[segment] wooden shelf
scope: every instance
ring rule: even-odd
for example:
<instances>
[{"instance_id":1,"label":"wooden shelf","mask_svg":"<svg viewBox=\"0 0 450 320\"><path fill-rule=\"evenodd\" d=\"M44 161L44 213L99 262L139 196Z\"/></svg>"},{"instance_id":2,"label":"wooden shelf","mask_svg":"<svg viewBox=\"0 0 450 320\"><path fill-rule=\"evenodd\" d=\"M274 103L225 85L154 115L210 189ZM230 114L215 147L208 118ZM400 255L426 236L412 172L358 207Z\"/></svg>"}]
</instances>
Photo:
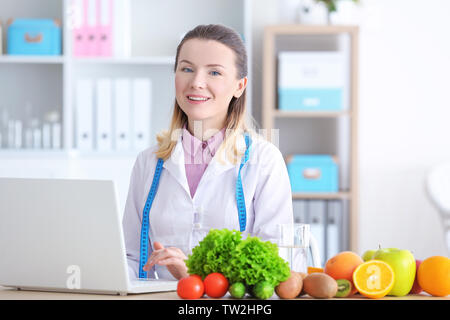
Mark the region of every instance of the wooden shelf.
<instances>
[{"instance_id":1,"label":"wooden shelf","mask_svg":"<svg viewBox=\"0 0 450 320\"><path fill-rule=\"evenodd\" d=\"M349 192L339 192L335 193L293 193L291 197L295 200L306 200L310 199L331 200L338 200L351 199L351 193Z\"/></svg>"},{"instance_id":2,"label":"wooden shelf","mask_svg":"<svg viewBox=\"0 0 450 320\"><path fill-rule=\"evenodd\" d=\"M352 115L351 111L347 110L339 111L293 111L279 110L275 110L273 116L279 118L335 118L345 116L350 116Z\"/></svg>"}]
</instances>

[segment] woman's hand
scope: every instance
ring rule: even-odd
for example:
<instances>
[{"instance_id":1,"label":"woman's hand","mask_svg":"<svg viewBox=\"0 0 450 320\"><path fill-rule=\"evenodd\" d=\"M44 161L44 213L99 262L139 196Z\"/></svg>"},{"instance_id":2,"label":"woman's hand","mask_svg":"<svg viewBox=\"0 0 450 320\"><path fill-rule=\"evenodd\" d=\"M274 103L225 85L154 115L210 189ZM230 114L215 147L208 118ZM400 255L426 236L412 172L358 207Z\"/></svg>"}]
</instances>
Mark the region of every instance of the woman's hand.
<instances>
[{"instance_id":1,"label":"woman's hand","mask_svg":"<svg viewBox=\"0 0 450 320\"><path fill-rule=\"evenodd\" d=\"M165 248L161 243L154 241L154 251L149 258L147 262L143 268L144 271L149 271L153 265L157 264L160 265L165 265L171 274L178 280L189 275L187 272L187 267L184 260L188 259L181 249L175 247L171 247Z\"/></svg>"}]
</instances>

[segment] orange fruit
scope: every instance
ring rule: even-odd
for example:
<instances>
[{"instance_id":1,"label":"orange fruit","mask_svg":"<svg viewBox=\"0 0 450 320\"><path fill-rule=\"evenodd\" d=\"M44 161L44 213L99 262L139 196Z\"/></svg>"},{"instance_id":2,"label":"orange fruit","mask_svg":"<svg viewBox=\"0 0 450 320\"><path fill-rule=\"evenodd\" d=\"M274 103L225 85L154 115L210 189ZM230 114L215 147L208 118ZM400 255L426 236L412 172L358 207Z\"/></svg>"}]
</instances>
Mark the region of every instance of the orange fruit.
<instances>
[{"instance_id":1,"label":"orange fruit","mask_svg":"<svg viewBox=\"0 0 450 320\"><path fill-rule=\"evenodd\" d=\"M322 268L313 267L309 267L307 268L307 272L308 274L315 273L323 273L324 271L324 269Z\"/></svg>"},{"instance_id":2,"label":"orange fruit","mask_svg":"<svg viewBox=\"0 0 450 320\"><path fill-rule=\"evenodd\" d=\"M370 260L358 266L353 273L353 282L359 293L369 298L378 299L387 295L393 287L395 278L394 272L391 266L385 262L380 260Z\"/></svg>"},{"instance_id":3,"label":"orange fruit","mask_svg":"<svg viewBox=\"0 0 450 320\"><path fill-rule=\"evenodd\" d=\"M345 251L339 253L333 257L328 260L325 265L324 272L329 275L336 280L341 279L345 279L353 283L353 273L356 268L364 262L361 257L357 254L353 252L349 251ZM351 294L356 293L357 289L353 286Z\"/></svg>"},{"instance_id":4,"label":"orange fruit","mask_svg":"<svg viewBox=\"0 0 450 320\"><path fill-rule=\"evenodd\" d=\"M450 259L446 257L442 256L432 256L422 261L417 272L418 282L421 288L426 292L434 296L438 296L442 297L450 294Z\"/></svg>"}]
</instances>

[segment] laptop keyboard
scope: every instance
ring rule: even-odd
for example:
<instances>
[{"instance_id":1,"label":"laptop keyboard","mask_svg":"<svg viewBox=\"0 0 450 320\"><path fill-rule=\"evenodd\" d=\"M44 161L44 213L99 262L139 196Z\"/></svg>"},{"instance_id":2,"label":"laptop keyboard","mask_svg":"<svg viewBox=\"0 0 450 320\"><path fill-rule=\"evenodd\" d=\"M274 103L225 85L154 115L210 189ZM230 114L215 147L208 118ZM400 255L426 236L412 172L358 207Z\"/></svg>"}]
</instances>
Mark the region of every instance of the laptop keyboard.
<instances>
[{"instance_id":1,"label":"laptop keyboard","mask_svg":"<svg viewBox=\"0 0 450 320\"><path fill-rule=\"evenodd\" d=\"M167 285L171 286L170 285L174 286L173 285L178 282L175 280L167 280L149 279L135 279L131 281L131 285L134 287L145 287L150 285L155 284L163 286Z\"/></svg>"}]
</instances>

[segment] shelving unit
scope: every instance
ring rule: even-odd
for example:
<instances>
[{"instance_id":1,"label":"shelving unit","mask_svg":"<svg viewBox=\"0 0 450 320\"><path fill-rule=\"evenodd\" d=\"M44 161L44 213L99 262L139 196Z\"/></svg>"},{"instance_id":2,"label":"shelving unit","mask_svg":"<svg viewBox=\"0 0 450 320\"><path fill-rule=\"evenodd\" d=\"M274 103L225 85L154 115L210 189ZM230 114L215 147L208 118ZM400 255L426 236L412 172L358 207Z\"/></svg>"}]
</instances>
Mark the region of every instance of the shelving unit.
<instances>
[{"instance_id":1,"label":"shelving unit","mask_svg":"<svg viewBox=\"0 0 450 320\"><path fill-rule=\"evenodd\" d=\"M230 26L242 35L246 44L249 58L251 54L251 5L249 0L216 1L213 6L208 0L193 0L188 3L178 0L169 5L156 0L131 0L131 28L132 32L131 39L132 52L130 57L122 58L72 57L71 28L67 26L68 16L70 12L70 0L59 1L53 0L40 0L31 2L24 0L4 0L0 6L0 20L5 21L10 17L55 18L63 20L63 55L58 57L50 56L16 56L0 55L0 67L7 65L61 65L63 102L58 103L63 120L63 149L68 150L76 148L73 136L74 129L72 125L74 109L73 85L78 76L91 74L95 78L109 73L122 74L130 67L146 68L138 71L137 74L145 74L154 80L153 83L173 83L173 69L175 49L184 32L199 24L220 23ZM164 110L173 108L173 98L172 89L168 86L159 90L154 90L153 106L165 105ZM161 117L155 112L151 125L153 136L168 125L167 113L163 112ZM251 85L247 89L249 111L251 114ZM170 28L162 28L170 17L173 17ZM3 46L6 50L6 30L3 30ZM249 77L251 77L251 63L249 63ZM132 77L134 71L126 73ZM151 16L144 12L152 12ZM10 103L4 100L3 104ZM158 15L152 14L158 11Z\"/></svg>"},{"instance_id":2,"label":"shelving unit","mask_svg":"<svg viewBox=\"0 0 450 320\"><path fill-rule=\"evenodd\" d=\"M117 180L121 205L124 205L131 169L139 150L98 152L100 151L84 152L77 150L74 131L75 107L75 85L78 78L85 77L96 79L103 77L149 77L152 81L152 108L150 126L151 130L150 141L156 142L155 134L168 127L171 117L175 97L173 68L177 46L185 32L200 24L220 23L231 27L241 34L246 45L249 59L249 80L252 76L252 64L250 60L252 55L252 27L251 0L219 0L212 2L208 0L194 0L190 1L174 0L169 2L156 0L131 0L131 56L126 58L109 58L91 57L81 58L72 56L72 31L69 25L70 0L2 0L0 4L0 20L4 22L11 18L55 18L62 21L62 44L63 52L61 56L6 56L6 26L3 22L3 55L0 55L0 97L0 108L5 107L12 109L17 117L23 117L28 103L31 107L34 116L41 117L47 112L55 109L60 113L62 150L30 149L0 149L0 176L20 176L74 178L109 178ZM247 89L247 103L251 114L251 85Z\"/></svg>"},{"instance_id":3,"label":"shelving unit","mask_svg":"<svg viewBox=\"0 0 450 320\"><path fill-rule=\"evenodd\" d=\"M270 133L272 129L279 128L279 139L280 149L284 156L295 154L330 154L338 156L339 176L340 187L338 193L293 193L293 200L307 201L323 200L330 202L340 201L346 204L347 224L344 229L346 238L341 249L358 252L358 122L358 26L313 26L291 25L272 25L265 28L264 36L263 69L263 108L262 115L263 127ZM349 105L338 111L291 111L279 110L277 104L277 54L281 51L340 51L343 43L348 50L349 68ZM286 143L288 136L294 141L295 145ZM292 139L292 136L298 136L298 139Z\"/></svg>"}]
</instances>

